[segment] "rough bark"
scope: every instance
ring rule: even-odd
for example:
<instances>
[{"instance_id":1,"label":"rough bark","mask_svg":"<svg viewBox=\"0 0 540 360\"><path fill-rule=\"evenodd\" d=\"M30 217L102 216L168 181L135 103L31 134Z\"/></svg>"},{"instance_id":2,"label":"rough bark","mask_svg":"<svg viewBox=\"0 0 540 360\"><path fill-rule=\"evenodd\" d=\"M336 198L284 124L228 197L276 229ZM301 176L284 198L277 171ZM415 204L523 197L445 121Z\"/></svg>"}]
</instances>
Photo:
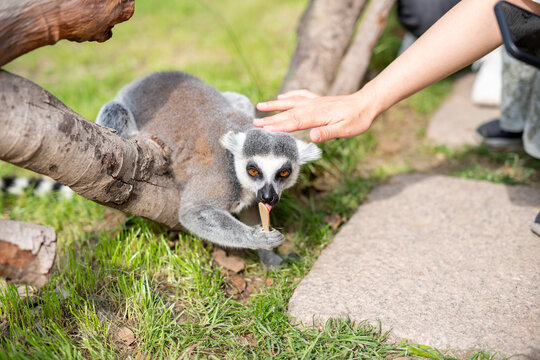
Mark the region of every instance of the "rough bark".
<instances>
[{"instance_id":1,"label":"rough bark","mask_svg":"<svg viewBox=\"0 0 540 360\"><path fill-rule=\"evenodd\" d=\"M286 76L280 91L284 92L289 90L305 88L322 95L326 94L331 84L342 57L348 47L354 32L355 24L361 12L366 0L348 0L344 1L326 0L311 0L301 19L297 30L298 34L298 42Z\"/></svg>"},{"instance_id":2,"label":"rough bark","mask_svg":"<svg viewBox=\"0 0 540 360\"><path fill-rule=\"evenodd\" d=\"M390 10L396 0L377 0L371 2L365 11L353 42L342 60L338 70L333 84L328 95L340 95L352 93L359 89L361 83L367 71L373 50L385 27L387 18Z\"/></svg>"},{"instance_id":3,"label":"rough bark","mask_svg":"<svg viewBox=\"0 0 540 360\"><path fill-rule=\"evenodd\" d=\"M0 219L0 276L4 277L9 283L22 283L32 285L38 287L42 287L48 282L49 274L56 258L56 253L57 239L55 230L51 228L39 225L10 220Z\"/></svg>"},{"instance_id":4,"label":"rough bark","mask_svg":"<svg viewBox=\"0 0 540 360\"><path fill-rule=\"evenodd\" d=\"M298 42L280 92L297 89L308 89L320 95L327 95L348 94L357 91L367 70L373 49L384 29L389 12L395 0L372 0L365 6L366 0L333 1L329 0L311 0L299 23L298 30ZM355 25L358 29L352 41Z\"/></svg>"},{"instance_id":5,"label":"rough bark","mask_svg":"<svg viewBox=\"0 0 540 360\"><path fill-rule=\"evenodd\" d=\"M158 139L151 137L126 140L114 134L112 130L92 123L68 108L50 93L28 80L4 71L0 71L0 145L0 159L50 177L70 187L80 195L95 202L153 220L174 229L180 228L177 215L179 194L172 175L169 171L169 158L170 150Z\"/></svg>"},{"instance_id":6,"label":"rough bark","mask_svg":"<svg viewBox=\"0 0 540 360\"><path fill-rule=\"evenodd\" d=\"M86 41L105 41L112 36L112 27L116 24L128 20L134 12L134 0L1 0L0 5L0 66L1 66L23 54L41 46L54 44L62 39L66 39L79 42Z\"/></svg>"}]
</instances>

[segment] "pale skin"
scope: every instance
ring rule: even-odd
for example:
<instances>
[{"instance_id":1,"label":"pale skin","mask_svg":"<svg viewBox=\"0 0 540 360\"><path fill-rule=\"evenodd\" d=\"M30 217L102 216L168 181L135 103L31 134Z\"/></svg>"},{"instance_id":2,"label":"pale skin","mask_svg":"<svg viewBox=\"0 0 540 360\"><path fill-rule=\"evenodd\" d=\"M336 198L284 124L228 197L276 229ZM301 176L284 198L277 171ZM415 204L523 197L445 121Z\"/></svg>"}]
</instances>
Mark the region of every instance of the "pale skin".
<instances>
[{"instance_id":1,"label":"pale skin","mask_svg":"<svg viewBox=\"0 0 540 360\"><path fill-rule=\"evenodd\" d=\"M310 129L310 139L315 142L321 142L336 138L347 138L359 135L367 131L375 119L394 104L472 63L502 44L502 40L493 9L498 0L462 0L427 31L406 51L389 65L376 77L357 92L352 95L319 97L315 94L306 90L296 90L279 95L277 100L259 103L256 108L261 111L284 111L276 115L254 120L254 125L272 131L283 131L287 132ZM530 0L508 0L510 2L540 15L540 5Z\"/></svg>"}]
</instances>

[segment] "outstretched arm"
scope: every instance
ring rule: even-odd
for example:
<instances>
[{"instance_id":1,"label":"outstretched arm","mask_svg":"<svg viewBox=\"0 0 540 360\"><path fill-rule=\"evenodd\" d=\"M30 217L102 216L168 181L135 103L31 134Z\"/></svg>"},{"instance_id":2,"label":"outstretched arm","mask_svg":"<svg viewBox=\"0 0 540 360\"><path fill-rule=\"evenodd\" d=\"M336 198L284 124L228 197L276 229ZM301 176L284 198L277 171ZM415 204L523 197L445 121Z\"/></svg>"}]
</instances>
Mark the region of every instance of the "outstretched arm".
<instances>
[{"instance_id":1,"label":"outstretched arm","mask_svg":"<svg viewBox=\"0 0 540 360\"><path fill-rule=\"evenodd\" d=\"M493 9L498 0L462 0L436 23L408 49L375 78L354 94L343 96L316 97L308 93L295 93L285 94L276 100L258 104L257 108L261 111L285 111L273 116L254 120L255 125L273 131L292 131L310 129L311 141L320 142L339 137L352 137L367 131L376 117L401 100L459 70L491 51L502 43L502 40ZM540 14L540 5L530 0L509 0L517 5Z\"/></svg>"}]
</instances>

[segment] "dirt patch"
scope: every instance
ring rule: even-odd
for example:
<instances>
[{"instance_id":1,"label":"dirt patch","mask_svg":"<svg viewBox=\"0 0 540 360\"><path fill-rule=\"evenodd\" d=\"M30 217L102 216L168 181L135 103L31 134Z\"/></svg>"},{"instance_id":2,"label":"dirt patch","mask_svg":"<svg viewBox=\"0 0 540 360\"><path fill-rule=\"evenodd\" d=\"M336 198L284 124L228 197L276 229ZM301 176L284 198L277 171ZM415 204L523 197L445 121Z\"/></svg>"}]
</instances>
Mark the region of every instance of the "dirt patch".
<instances>
[{"instance_id":1,"label":"dirt patch","mask_svg":"<svg viewBox=\"0 0 540 360\"><path fill-rule=\"evenodd\" d=\"M370 130L377 140L377 145L374 153L368 155L361 163L360 170L362 176L368 177L373 174L378 168L383 167L389 175L406 171L424 172L437 174L452 175L474 166L505 175L512 181L534 186L540 186L540 161L534 159L522 152L513 153L472 147L464 147L460 150L449 151L446 155L445 150L437 151L435 146L424 134L429 122L429 116L418 113L404 104L398 104L389 110L377 119Z\"/></svg>"}]
</instances>

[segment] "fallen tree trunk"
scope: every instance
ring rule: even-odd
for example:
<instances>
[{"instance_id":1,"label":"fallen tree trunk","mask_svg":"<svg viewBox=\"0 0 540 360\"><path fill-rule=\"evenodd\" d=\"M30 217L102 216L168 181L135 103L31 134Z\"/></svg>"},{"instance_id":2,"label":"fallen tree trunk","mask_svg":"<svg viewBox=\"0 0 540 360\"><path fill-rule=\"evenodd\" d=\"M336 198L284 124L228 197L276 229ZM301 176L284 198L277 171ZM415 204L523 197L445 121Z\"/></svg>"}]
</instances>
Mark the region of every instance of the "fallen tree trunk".
<instances>
[{"instance_id":1,"label":"fallen tree trunk","mask_svg":"<svg viewBox=\"0 0 540 360\"><path fill-rule=\"evenodd\" d=\"M373 50L386 25L386 20L395 0L372 0L366 10L351 46L342 60L328 95L340 95L349 94L358 90L364 77L369 65Z\"/></svg>"},{"instance_id":2,"label":"fallen tree trunk","mask_svg":"<svg viewBox=\"0 0 540 360\"><path fill-rule=\"evenodd\" d=\"M166 206L178 195L172 176L168 174L168 150L159 140L150 138L126 141L107 130L86 120L66 107L51 94L29 81L4 71L0 71L0 159L51 177L64 184L91 200L149 218L173 228L179 227L175 206ZM1 0L0 5L0 66L38 47L54 44L62 39L77 41L105 41L112 36L112 27L116 24L128 20L134 12L134 0ZM0 276L6 277L9 281L41 286L46 283L56 255L56 234L53 229L14 221L0 220Z\"/></svg>"},{"instance_id":3,"label":"fallen tree trunk","mask_svg":"<svg viewBox=\"0 0 540 360\"><path fill-rule=\"evenodd\" d=\"M0 159L50 177L61 183L66 185L82 196L95 202L153 220L174 229L180 228L178 217L179 194L172 175L169 171L169 158L170 150L158 139L152 137L138 138L127 140L115 135L112 130L95 124L87 120L67 107L50 93L28 80L4 71L0 71L0 141Z\"/></svg>"},{"instance_id":4,"label":"fallen tree trunk","mask_svg":"<svg viewBox=\"0 0 540 360\"><path fill-rule=\"evenodd\" d=\"M349 0L345 1L325 0L311 0L301 19L297 30L298 36L297 46L293 55L288 71L281 88L280 92L285 92L289 90L306 88L320 95L325 95L333 80L341 59L347 48L354 32L355 24L361 12L366 0Z\"/></svg>"},{"instance_id":5,"label":"fallen tree trunk","mask_svg":"<svg viewBox=\"0 0 540 360\"><path fill-rule=\"evenodd\" d=\"M55 261L56 256L57 238L55 230L44 226L17 221L0 219L0 276L5 278L9 283L22 283L40 287L44 286L48 281L50 271Z\"/></svg>"},{"instance_id":6,"label":"fallen tree trunk","mask_svg":"<svg viewBox=\"0 0 540 360\"><path fill-rule=\"evenodd\" d=\"M134 0L63 0L59 1L47 0L1 0L0 5L0 66L5 64L23 54L42 46L54 44L62 39L66 39L79 42L86 41L105 41L112 36L112 27L116 24L128 20L134 12Z\"/></svg>"}]
</instances>

